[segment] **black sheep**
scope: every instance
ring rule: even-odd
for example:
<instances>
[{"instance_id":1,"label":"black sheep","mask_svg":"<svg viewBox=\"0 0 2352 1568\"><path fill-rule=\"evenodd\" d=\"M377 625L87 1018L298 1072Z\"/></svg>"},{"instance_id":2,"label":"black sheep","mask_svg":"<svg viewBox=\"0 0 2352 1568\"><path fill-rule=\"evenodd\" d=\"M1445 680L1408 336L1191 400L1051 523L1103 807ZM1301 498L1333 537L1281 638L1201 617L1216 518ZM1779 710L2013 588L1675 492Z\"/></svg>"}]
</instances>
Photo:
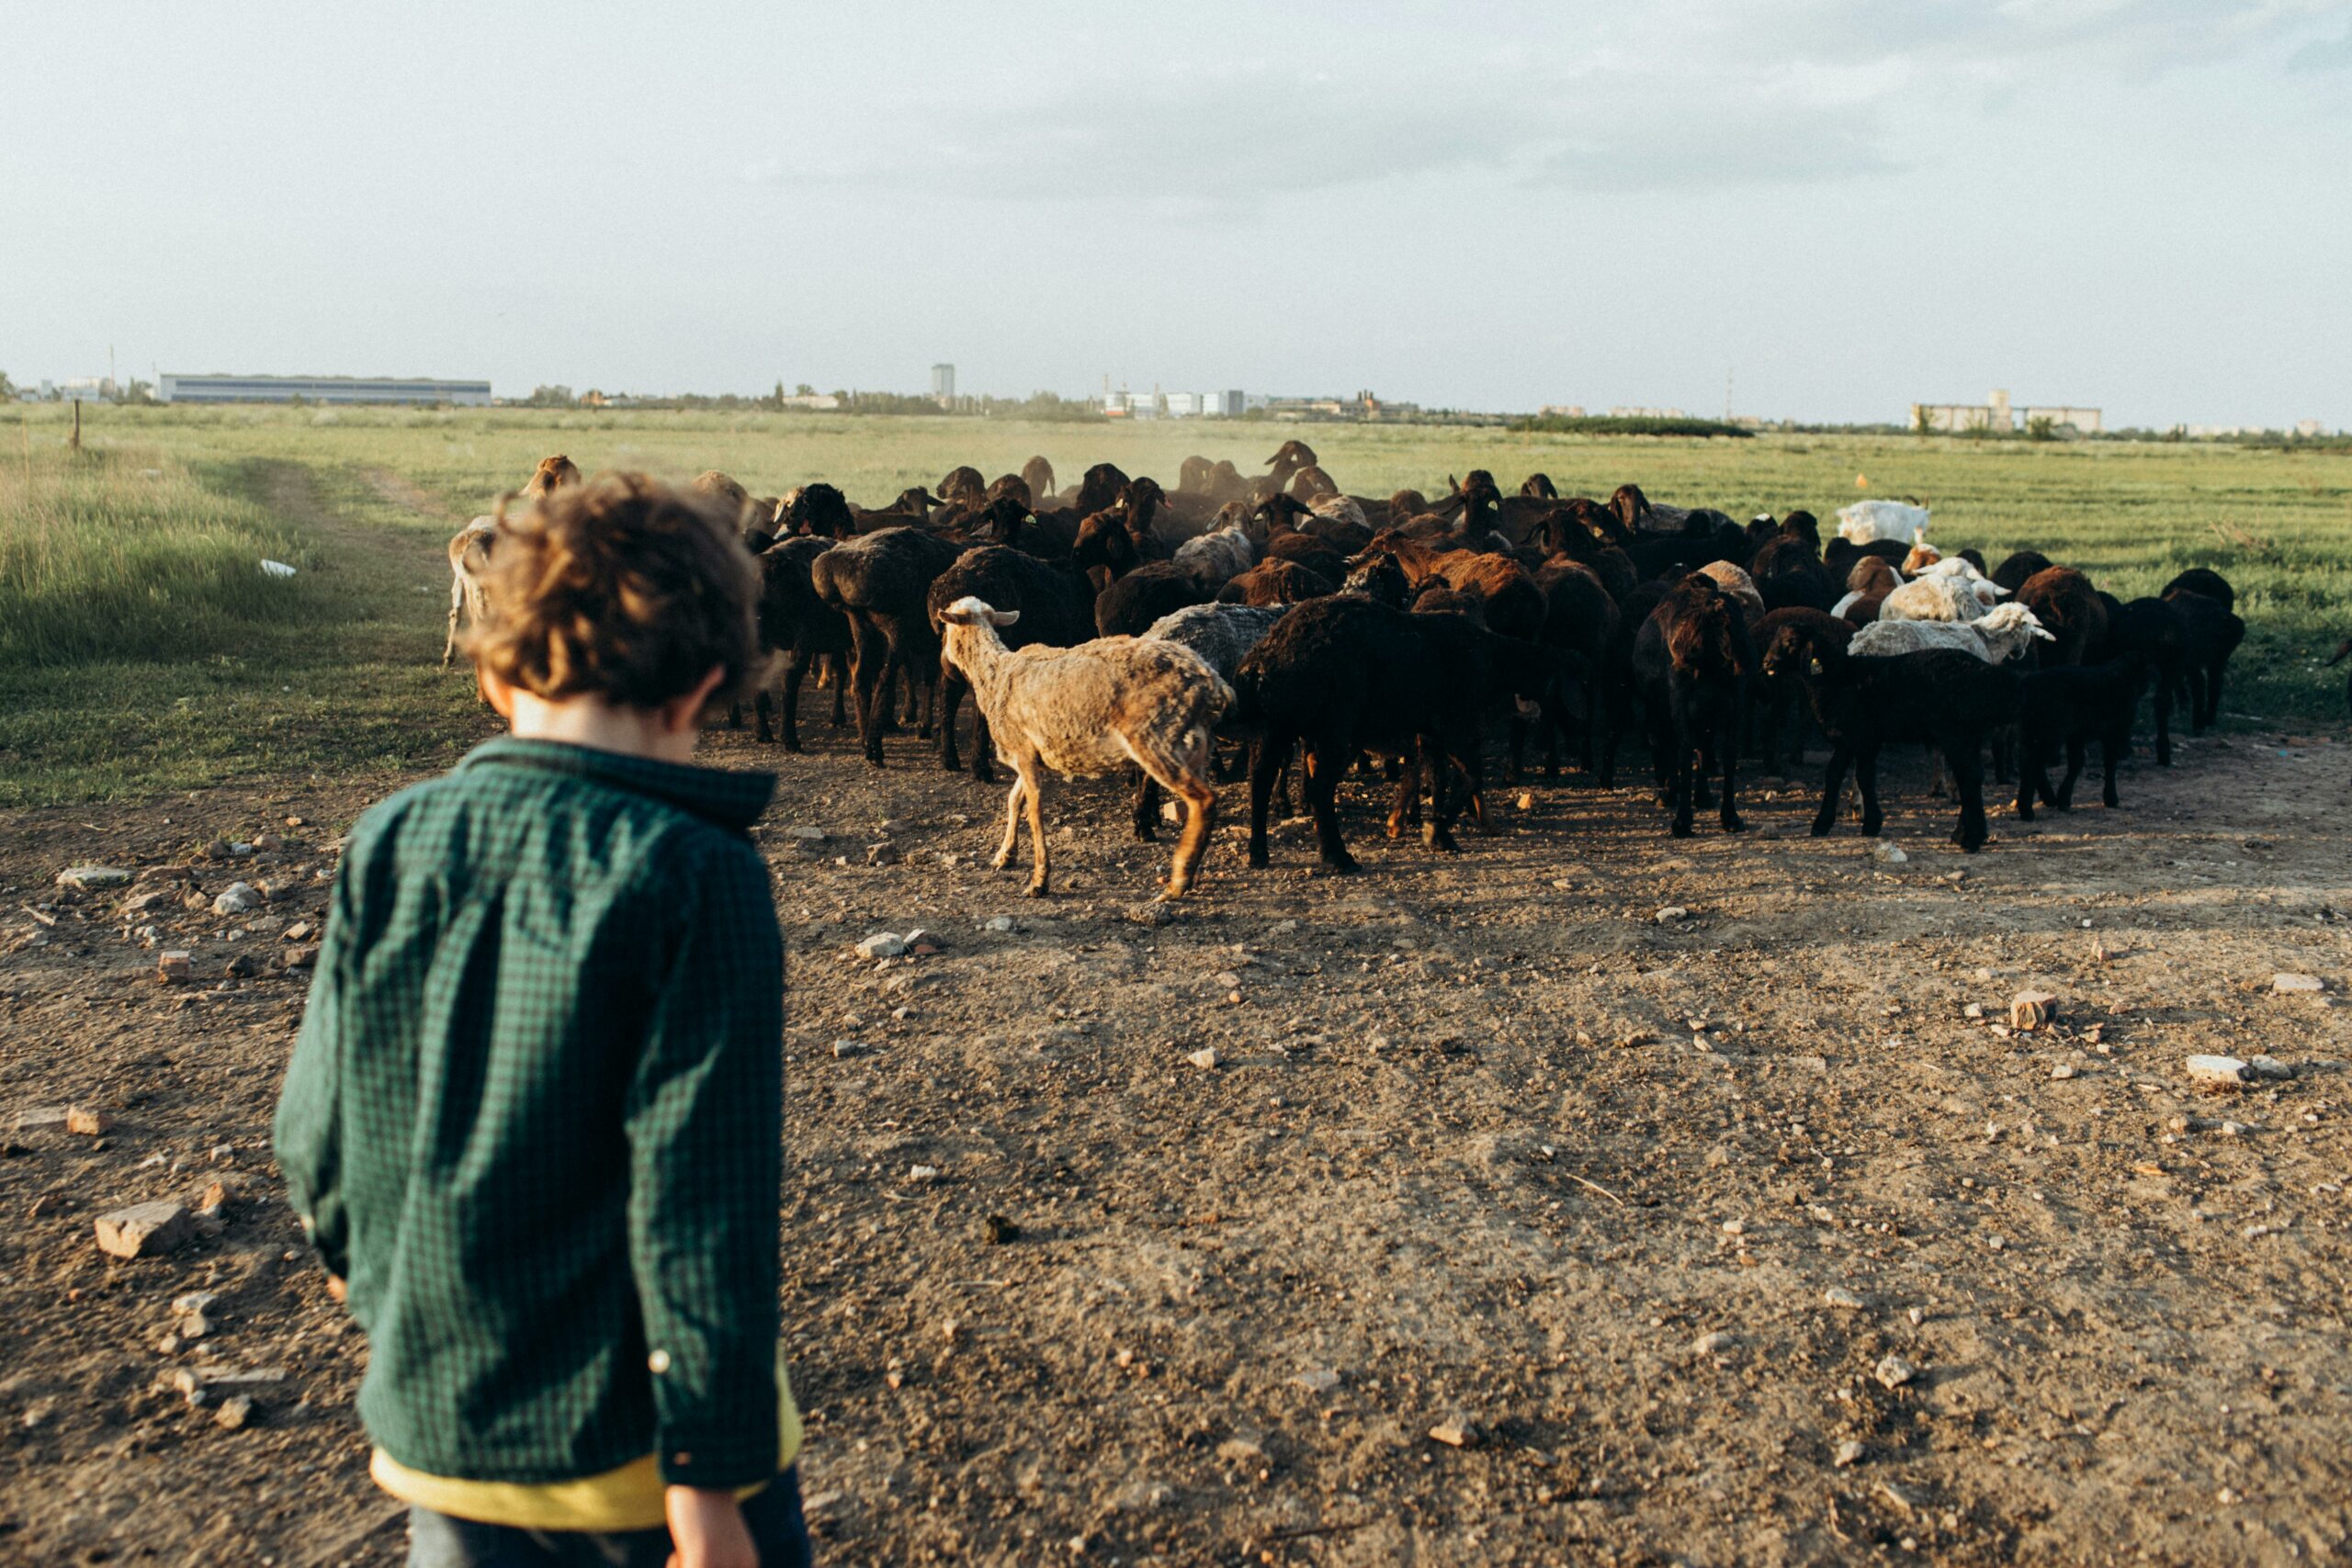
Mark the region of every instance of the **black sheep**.
<instances>
[{"instance_id":1,"label":"black sheep","mask_svg":"<svg viewBox=\"0 0 2352 1568\"><path fill-rule=\"evenodd\" d=\"M2085 764L2087 741L2098 739L2102 751L2104 805L2110 809L2119 806L2116 780L2120 761L2130 754L2132 730L2150 665L2147 654L2133 652L2108 665L2074 664L2028 671L2020 678L2018 716L2019 758L2017 813L2021 820L2032 819L2035 796L2056 810L2071 810L2073 790ZM2063 744L2067 770L2055 791L2050 786L2045 770Z\"/></svg>"},{"instance_id":2,"label":"black sheep","mask_svg":"<svg viewBox=\"0 0 2352 1568\"><path fill-rule=\"evenodd\" d=\"M842 492L832 485L820 481L805 485L794 493L773 520L778 536L818 536L831 538L847 538L858 532L849 506ZM918 488L900 498L900 504L906 504L910 496L922 496L926 502L930 498ZM908 520L919 522L927 514L918 508Z\"/></svg>"},{"instance_id":3,"label":"black sheep","mask_svg":"<svg viewBox=\"0 0 2352 1568\"><path fill-rule=\"evenodd\" d=\"M833 726L844 724L843 704L849 682L844 666L854 640L846 617L820 600L812 584L812 561L835 547L831 538L801 536L782 540L759 556L762 588L756 621L763 649L782 655L783 668L779 703L782 744L786 751L801 751L797 716L800 687L810 664L830 657L833 664ZM771 692L763 685L755 697L758 739L770 741Z\"/></svg>"},{"instance_id":4,"label":"black sheep","mask_svg":"<svg viewBox=\"0 0 2352 1568\"><path fill-rule=\"evenodd\" d=\"M1647 713L1654 763L1672 807L1671 836L1690 836L1695 802L1706 793L1705 773L1719 761L1723 776L1718 818L1724 832L1741 831L1745 825L1736 807L1736 769L1747 687L1758 666L1741 603L1702 575L1693 574L1676 582L1637 631L1632 653L1632 674Z\"/></svg>"},{"instance_id":5,"label":"black sheep","mask_svg":"<svg viewBox=\"0 0 2352 1568\"><path fill-rule=\"evenodd\" d=\"M1394 553L1380 551L1348 572L1342 581L1341 592L1367 598L1393 609L1403 610L1411 601L1414 592L1408 576Z\"/></svg>"},{"instance_id":6,"label":"black sheep","mask_svg":"<svg viewBox=\"0 0 2352 1568\"><path fill-rule=\"evenodd\" d=\"M1337 785L1362 748L1419 758L1421 773L1432 781L1432 810L1423 837L1434 849L1456 851L1450 829L1458 809L1449 761L1469 774L1473 795L1479 782L1486 716L1495 697L1507 694L1541 695L1553 690L1566 661L1555 653L1498 638L1454 615L1411 615L1350 592L1307 602L1292 609L1240 663L1235 680L1238 720L1254 730L1250 864L1267 865L1267 808L1275 774L1295 743L1306 743L1307 762L1306 793L1316 821L1322 862L1341 874L1358 869L1340 833L1336 809Z\"/></svg>"},{"instance_id":7,"label":"black sheep","mask_svg":"<svg viewBox=\"0 0 2352 1568\"><path fill-rule=\"evenodd\" d=\"M1092 637L1092 588L1074 568L1052 565L1010 545L984 545L966 551L928 587L926 611L934 637L941 634L943 610L961 597L978 597L994 610L1017 612L1020 619L998 631L1008 649L1035 645L1071 647ZM956 713L968 682L961 672L944 660L941 669L938 722L942 766L950 773L960 769L956 737ZM976 782L992 782L988 722L976 705L971 773Z\"/></svg>"},{"instance_id":8,"label":"black sheep","mask_svg":"<svg viewBox=\"0 0 2352 1568\"><path fill-rule=\"evenodd\" d=\"M2200 734L2218 719L2225 666L2245 635L2245 622L2233 614L2223 598L2180 584L2178 579L2164 598L2186 618L2187 637L2183 665L2190 699L2192 733Z\"/></svg>"},{"instance_id":9,"label":"black sheep","mask_svg":"<svg viewBox=\"0 0 2352 1568\"><path fill-rule=\"evenodd\" d=\"M1829 612L1839 596L1814 546L1802 536L1782 534L1768 540L1755 554L1748 570L1769 611L1795 607Z\"/></svg>"},{"instance_id":10,"label":"black sheep","mask_svg":"<svg viewBox=\"0 0 2352 1568\"><path fill-rule=\"evenodd\" d=\"M1118 576L1095 600L1092 613L1099 636L1139 636L1160 617L1191 605L1209 602L1213 596L1191 571L1170 561L1152 561Z\"/></svg>"},{"instance_id":11,"label":"black sheep","mask_svg":"<svg viewBox=\"0 0 2352 1568\"><path fill-rule=\"evenodd\" d=\"M1556 557L1541 567L1534 579L1545 601L1545 615L1539 639L1544 645L1573 651L1592 670L1604 670L1621 622L1618 606L1595 570L1576 561ZM1597 752L1603 706L1598 692L1587 691L1582 728L1582 765L1588 776L1598 774ZM1546 728L1546 778L1556 778L1561 725L1555 723Z\"/></svg>"},{"instance_id":12,"label":"black sheep","mask_svg":"<svg viewBox=\"0 0 2352 1568\"><path fill-rule=\"evenodd\" d=\"M899 525L848 540L818 556L811 565L812 581L820 599L849 618L853 636L852 671L862 741L867 761L877 767L883 764L881 739L888 705L880 691L887 672L902 674L926 693L933 691L941 645L926 610L929 585L962 553L957 545L916 527Z\"/></svg>"},{"instance_id":13,"label":"black sheep","mask_svg":"<svg viewBox=\"0 0 2352 1568\"><path fill-rule=\"evenodd\" d=\"M2108 636L2090 654L2087 662L2107 663L2134 653L2143 656L2154 678L2150 682L2154 702L2155 759L2161 767L2172 764L2170 718L2175 696L2184 679L2189 633L2187 615L2173 604L2154 597L2141 597L2124 604L2103 593L2099 596L2108 615Z\"/></svg>"},{"instance_id":14,"label":"black sheep","mask_svg":"<svg viewBox=\"0 0 2352 1568\"><path fill-rule=\"evenodd\" d=\"M2020 549L2008 556L1988 575L1995 583L2013 595L2032 577L2052 568L2055 563L2040 552L2030 549Z\"/></svg>"},{"instance_id":15,"label":"black sheep","mask_svg":"<svg viewBox=\"0 0 2352 1568\"><path fill-rule=\"evenodd\" d=\"M1768 774L1782 772L1781 748L1792 727L1796 729L1790 761L1801 766L1804 750L1804 686L1795 673L1784 670L1777 673L1762 670L1751 688L1751 701L1761 728L1761 762ZM1807 607L1790 607L1770 611L1750 628L1751 640L1758 649L1769 649L1785 626L1801 626L1844 650L1857 629L1852 623Z\"/></svg>"},{"instance_id":16,"label":"black sheep","mask_svg":"<svg viewBox=\"0 0 2352 1568\"><path fill-rule=\"evenodd\" d=\"M2171 599L2177 592L2193 592L2217 602L2223 609L2234 611L2234 587L2219 572L2206 568L2191 568L2178 574L2162 589L2162 597Z\"/></svg>"},{"instance_id":17,"label":"black sheep","mask_svg":"<svg viewBox=\"0 0 2352 1568\"><path fill-rule=\"evenodd\" d=\"M1817 720L1832 743L1820 805L1811 828L1815 837L1831 833L1847 768L1851 765L1863 799L1862 834L1874 838L1883 826L1875 774L1879 751L1887 742L1924 742L1939 748L1960 795L1961 815L1953 838L1965 852L1975 853L1988 836L1983 793L1983 750L1989 732L2016 719L2020 675L1961 650L1931 650L1883 657L1856 657L1804 626L1783 626L1765 651L1763 664L1767 675L1793 674L1804 682Z\"/></svg>"}]
</instances>

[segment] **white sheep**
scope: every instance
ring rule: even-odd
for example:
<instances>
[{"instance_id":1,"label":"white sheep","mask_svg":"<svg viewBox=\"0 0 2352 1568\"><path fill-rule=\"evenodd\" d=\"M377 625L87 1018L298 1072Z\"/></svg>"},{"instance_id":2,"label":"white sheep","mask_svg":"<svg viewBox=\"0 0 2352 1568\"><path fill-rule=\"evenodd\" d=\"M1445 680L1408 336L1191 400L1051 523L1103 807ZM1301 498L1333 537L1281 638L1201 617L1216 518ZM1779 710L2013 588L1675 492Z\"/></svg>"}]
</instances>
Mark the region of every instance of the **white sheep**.
<instances>
[{"instance_id":1,"label":"white sheep","mask_svg":"<svg viewBox=\"0 0 2352 1568\"><path fill-rule=\"evenodd\" d=\"M2019 657L2034 640L2055 640L2029 608L2015 604L2001 605L1970 621L1881 619L1856 630L1849 649L1856 657L1884 657L1938 649L1963 651L1997 665Z\"/></svg>"},{"instance_id":2,"label":"white sheep","mask_svg":"<svg viewBox=\"0 0 2352 1568\"><path fill-rule=\"evenodd\" d=\"M1879 621L1915 622L1973 622L1985 613L1985 605L1965 583L1945 576L1921 577L1907 581L1887 594L1879 607Z\"/></svg>"},{"instance_id":3,"label":"white sheep","mask_svg":"<svg viewBox=\"0 0 2352 1568\"><path fill-rule=\"evenodd\" d=\"M475 516L450 539L446 549L453 578L447 622L447 634L442 663L446 667L453 662L458 644L461 614L469 615L477 627L487 618L487 603L481 579L488 565L499 522L493 514Z\"/></svg>"},{"instance_id":4,"label":"white sheep","mask_svg":"<svg viewBox=\"0 0 2352 1568\"><path fill-rule=\"evenodd\" d=\"M1892 501L1872 499L1856 502L1838 511L1839 536L1860 546L1881 540L1917 541L1929 524L1930 509Z\"/></svg>"},{"instance_id":5,"label":"white sheep","mask_svg":"<svg viewBox=\"0 0 2352 1568\"><path fill-rule=\"evenodd\" d=\"M1370 529L1371 524L1357 498L1344 494L1335 493L1314 497L1308 502L1309 508L1318 518L1353 524Z\"/></svg>"},{"instance_id":6,"label":"white sheep","mask_svg":"<svg viewBox=\"0 0 2352 1568\"><path fill-rule=\"evenodd\" d=\"M1043 896L1048 888L1048 848L1042 818L1040 763L1069 777L1094 777L1131 761L1186 805L1186 818L1163 898L1180 898L1189 890L1208 841L1216 802L1209 773L1214 730L1233 700L1233 691L1200 656L1177 643L1114 636L1067 648L1006 649L997 628L1017 622L1019 612L1000 611L967 594L943 610L944 659L970 682L999 753L1015 770L1003 842L993 862L1003 868L1014 852L1024 806L1035 858L1027 896Z\"/></svg>"},{"instance_id":7,"label":"white sheep","mask_svg":"<svg viewBox=\"0 0 2352 1568\"><path fill-rule=\"evenodd\" d=\"M1257 563L1260 548L1241 524L1233 523L1200 535L1177 546L1170 557L1173 564L1182 567L1213 592Z\"/></svg>"},{"instance_id":8,"label":"white sheep","mask_svg":"<svg viewBox=\"0 0 2352 1568\"><path fill-rule=\"evenodd\" d=\"M1766 604L1751 575L1743 569L1728 561L1716 561L1699 568L1699 574L1711 580L1724 592L1740 601L1750 621L1766 614Z\"/></svg>"}]
</instances>

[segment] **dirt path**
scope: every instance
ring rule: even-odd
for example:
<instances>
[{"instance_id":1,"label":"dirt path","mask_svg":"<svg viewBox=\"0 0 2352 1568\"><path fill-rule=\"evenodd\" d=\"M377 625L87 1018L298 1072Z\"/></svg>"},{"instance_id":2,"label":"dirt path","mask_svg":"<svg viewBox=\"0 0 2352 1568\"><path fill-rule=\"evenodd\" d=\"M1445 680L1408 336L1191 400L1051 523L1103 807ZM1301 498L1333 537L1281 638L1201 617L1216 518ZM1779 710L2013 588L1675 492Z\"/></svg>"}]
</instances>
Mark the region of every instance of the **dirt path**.
<instances>
[{"instance_id":1,"label":"dirt path","mask_svg":"<svg viewBox=\"0 0 2352 1568\"><path fill-rule=\"evenodd\" d=\"M717 760L782 767L785 789L763 828L792 946L785 1320L812 1437L804 1477L829 1562L2330 1562L2352 1550L2352 1359L2345 1346L2348 940L2347 748L2242 734L2125 776L2125 810L1996 823L1984 854L1959 856L1916 768L1890 768L1892 864L1851 834L1810 840L1804 784L1753 801L1750 834L1673 841L1639 792L1544 785L1455 861L1377 840L1368 795L1350 816L1362 877L1315 876L1305 823L1278 829L1272 870L1247 872L1229 821L1197 901L1161 924L1140 903L1166 854L1125 842L1118 791L1078 785L1049 799L1064 891L1038 905L985 864L1002 797L937 773L898 739L887 773L865 771L811 706L807 759L719 737ZM219 980L320 908L330 840L366 802L348 790L289 786L155 802L142 812L0 816L4 907L39 906L68 863L183 863L208 894L234 875L269 883L266 916L121 910L114 895L7 919L0 967L0 1108L96 1103L120 1119L102 1141L40 1126L8 1132L0 1189L0 1314L18 1348L0 1374L0 1542L25 1560L393 1563L402 1544L349 1415L361 1350L301 1254L266 1166L266 1122L302 994L299 976ZM223 1169L251 1181L225 1232L163 1260L111 1263L90 1242L96 1213L192 1190ZM247 1427L225 1430L165 1380L210 1362L285 1370ZM2296 1075L2219 1101L2191 1093L2181 1061L2201 1050L2281 1057ZM944 950L879 965L846 955L857 938L922 926ZM197 953L198 987L158 987L140 923ZM219 1294L211 1337L162 1351L176 1294ZM2061 997L2056 1029L2005 1033L2010 996L2033 987ZM191 859L210 840L288 837L258 861ZM2274 992L2280 970L2320 976L2322 995Z\"/></svg>"}]
</instances>

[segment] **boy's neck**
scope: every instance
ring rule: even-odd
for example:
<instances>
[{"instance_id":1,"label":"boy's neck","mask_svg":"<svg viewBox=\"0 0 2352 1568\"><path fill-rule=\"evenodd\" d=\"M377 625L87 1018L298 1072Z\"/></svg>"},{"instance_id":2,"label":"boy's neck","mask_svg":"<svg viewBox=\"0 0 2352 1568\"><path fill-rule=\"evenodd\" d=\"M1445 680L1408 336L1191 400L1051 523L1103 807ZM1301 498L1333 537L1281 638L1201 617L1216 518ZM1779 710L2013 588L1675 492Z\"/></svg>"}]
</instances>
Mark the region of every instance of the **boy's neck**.
<instances>
[{"instance_id":1,"label":"boy's neck","mask_svg":"<svg viewBox=\"0 0 2352 1568\"><path fill-rule=\"evenodd\" d=\"M679 764L691 762L699 737L699 728L691 716L681 726L667 709L637 709L583 696L553 702L516 689L512 698L511 732L517 739L546 740Z\"/></svg>"}]
</instances>

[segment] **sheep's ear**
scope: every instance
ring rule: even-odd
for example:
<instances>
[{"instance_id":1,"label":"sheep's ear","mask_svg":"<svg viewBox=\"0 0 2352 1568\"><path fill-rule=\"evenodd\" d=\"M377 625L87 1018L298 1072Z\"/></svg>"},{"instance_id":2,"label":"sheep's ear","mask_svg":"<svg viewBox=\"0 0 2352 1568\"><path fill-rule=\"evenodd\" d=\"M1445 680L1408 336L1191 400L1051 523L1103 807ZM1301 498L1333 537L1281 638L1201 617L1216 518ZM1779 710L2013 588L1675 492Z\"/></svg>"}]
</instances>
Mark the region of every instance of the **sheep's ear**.
<instances>
[{"instance_id":1,"label":"sheep's ear","mask_svg":"<svg viewBox=\"0 0 2352 1568\"><path fill-rule=\"evenodd\" d=\"M1021 617L1021 611L1000 611L990 610L988 616L997 626L1009 626L1016 623Z\"/></svg>"}]
</instances>

